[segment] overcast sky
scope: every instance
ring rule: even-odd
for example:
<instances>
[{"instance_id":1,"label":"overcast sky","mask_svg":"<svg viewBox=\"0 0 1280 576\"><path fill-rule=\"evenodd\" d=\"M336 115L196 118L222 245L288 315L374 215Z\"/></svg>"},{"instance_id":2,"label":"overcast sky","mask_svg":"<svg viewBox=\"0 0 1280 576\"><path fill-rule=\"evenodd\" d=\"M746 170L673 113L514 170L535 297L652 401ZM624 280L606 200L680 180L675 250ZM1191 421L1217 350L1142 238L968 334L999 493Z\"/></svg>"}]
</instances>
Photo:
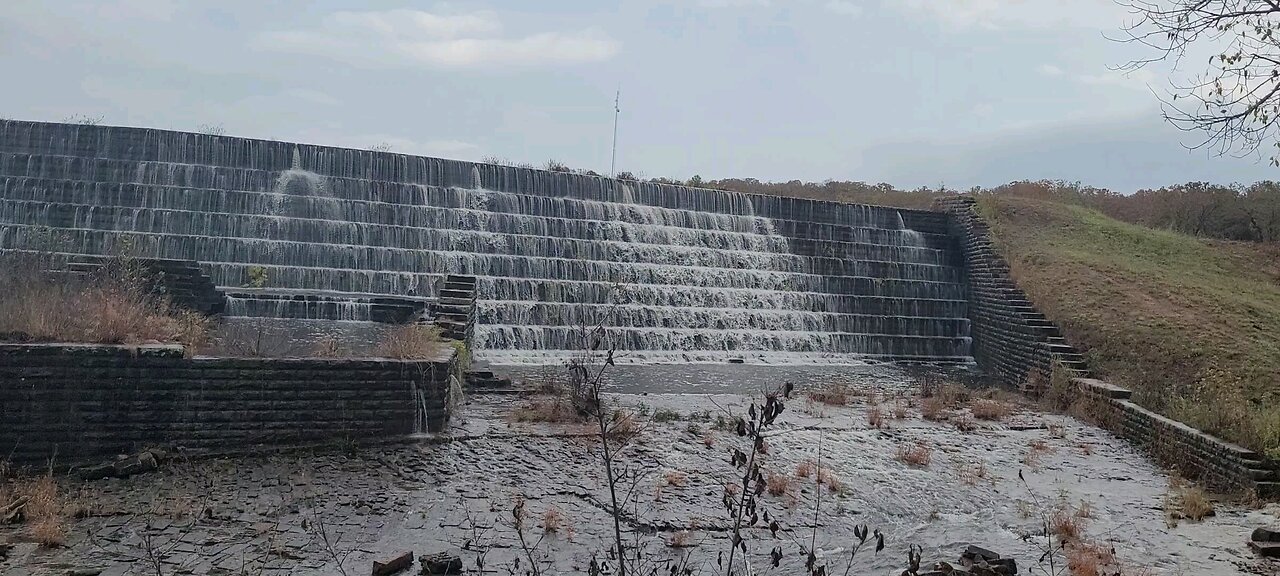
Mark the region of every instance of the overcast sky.
<instances>
[{"instance_id":1,"label":"overcast sky","mask_svg":"<svg viewBox=\"0 0 1280 576\"><path fill-rule=\"evenodd\" d=\"M575 167L609 170L614 91L622 89L618 168L651 176L886 181L902 187L995 185L1017 179L1068 179L1122 191L1187 181L1244 182L1280 177L1280 170L1254 158L1225 158L1182 148L1197 140L1162 123L1154 91L1165 92L1169 76L1157 68L1126 76L1109 69L1141 54L1110 40L1129 17L1108 0L515 0L435 2L306 2L127 0L92 2L6 0L0 12L0 117L57 121L72 115L101 116L106 124L193 130L203 124L220 125L228 134L364 148L384 142L400 152L476 160L489 155L538 164L553 158Z\"/></svg>"}]
</instances>

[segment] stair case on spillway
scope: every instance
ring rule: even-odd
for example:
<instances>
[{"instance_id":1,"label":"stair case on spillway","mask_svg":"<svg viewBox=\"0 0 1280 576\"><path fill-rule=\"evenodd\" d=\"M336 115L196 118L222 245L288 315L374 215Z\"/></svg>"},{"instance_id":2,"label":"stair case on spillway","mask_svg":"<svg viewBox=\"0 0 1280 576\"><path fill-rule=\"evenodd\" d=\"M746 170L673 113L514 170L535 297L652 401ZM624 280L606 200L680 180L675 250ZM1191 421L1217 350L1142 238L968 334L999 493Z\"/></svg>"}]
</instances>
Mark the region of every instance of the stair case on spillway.
<instances>
[{"instance_id":1,"label":"stair case on spillway","mask_svg":"<svg viewBox=\"0 0 1280 576\"><path fill-rule=\"evenodd\" d=\"M450 274L444 278L444 283L436 302L432 307L434 323L442 329L442 336L470 344L474 328L476 293L476 277Z\"/></svg>"}]
</instances>

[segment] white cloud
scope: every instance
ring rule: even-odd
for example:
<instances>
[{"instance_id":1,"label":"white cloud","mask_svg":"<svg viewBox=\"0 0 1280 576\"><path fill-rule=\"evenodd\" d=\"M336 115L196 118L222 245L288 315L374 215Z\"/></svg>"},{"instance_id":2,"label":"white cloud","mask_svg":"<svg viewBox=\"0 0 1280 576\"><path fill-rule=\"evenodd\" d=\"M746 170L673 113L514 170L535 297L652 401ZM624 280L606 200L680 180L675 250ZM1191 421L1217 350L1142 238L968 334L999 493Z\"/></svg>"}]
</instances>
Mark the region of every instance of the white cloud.
<instances>
[{"instance_id":1,"label":"white cloud","mask_svg":"<svg viewBox=\"0 0 1280 576\"><path fill-rule=\"evenodd\" d=\"M1055 65L1046 63L1037 67L1037 70L1041 75L1053 77L1061 76L1065 73L1063 69Z\"/></svg>"},{"instance_id":2,"label":"white cloud","mask_svg":"<svg viewBox=\"0 0 1280 576\"><path fill-rule=\"evenodd\" d=\"M929 17L952 29L963 30L975 28L989 30L1068 27L1099 29L1113 29L1123 25L1125 11L1111 0L883 0L883 5L906 12L911 15Z\"/></svg>"},{"instance_id":3,"label":"white cloud","mask_svg":"<svg viewBox=\"0 0 1280 576\"><path fill-rule=\"evenodd\" d=\"M855 17L860 16L863 12L863 8L853 2L846 0L829 0L825 5L826 9L831 12L848 16Z\"/></svg>"},{"instance_id":4,"label":"white cloud","mask_svg":"<svg viewBox=\"0 0 1280 576\"><path fill-rule=\"evenodd\" d=\"M568 32L546 32L514 37L503 36L503 25L494 12L485 11L454 15L440 15L422 11L402 9L376 12L337 12L325 17L317 28L269 32L261 35L255 41L256 47L269 50L324 56L358 64L375 66L396 65L417 65L446 68L487 65L531 66L586 63L608 60L618 52L619 43L600 30L590 29Z\"/></svg>"},{"instance_id":5,"label":"white cloud","mask_svg":"<svg viewBox=\"0 0 1280 576\"><path fill-rule=\"evenodd\" d=\"M1151 71L1144 68L1127 72L1117 71L1108 71L1098 74L1084 74L1076 76L1076 80L1083 84L1095 86L1115 86L1138 90L1147 91L1149 86L1157 82L1157 76Z\"/></svg>"},{"instance_id":6,"label":"white cloud","mask_svg":"<svg viewBox=\"0 0 1280 576\"><path fill-rule=\"evenodd\" d=\"M721 8L759 6L767 6L771 5L771 0L698 0L697 5L704 8Z\"/></svg>"},{"instance_id":7,"label":"white cloud","mask_svg":"<svg viewBox=\"0 0 1280 576\"><path fill-rule=\"evenodd\" d=\"M339 100L323 92L309 89L296 88L285 91L285 95L291 98L302 100L317 104L332 106L340 104Z\"/></svg>"},{"instance_id":8,"label":"white cloud","mask_svg":"<svg viewBox=\"0 0 1280 576\"><path fill-rule=\"evenodd\" d=\"M116 0L112 2L96 5L96 13L99 18L111 20L139 20L170 21L178 7L170 0Z\"/></svg>"}]
</instances>

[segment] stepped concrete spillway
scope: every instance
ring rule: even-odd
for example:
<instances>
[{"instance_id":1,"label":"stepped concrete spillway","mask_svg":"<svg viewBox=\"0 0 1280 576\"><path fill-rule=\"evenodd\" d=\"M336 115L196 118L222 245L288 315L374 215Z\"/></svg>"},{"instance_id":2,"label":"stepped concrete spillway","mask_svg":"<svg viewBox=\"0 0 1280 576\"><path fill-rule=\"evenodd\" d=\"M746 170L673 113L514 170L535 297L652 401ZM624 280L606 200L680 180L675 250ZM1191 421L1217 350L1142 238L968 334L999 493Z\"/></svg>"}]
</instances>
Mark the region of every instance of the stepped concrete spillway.
<instances>
[{"instance_id":1,"label":"stepped concrete spillway","mask_svg":"<svg viewBox=\"0 0 1280 576\"><path fill-rule=\"evenodd\" d=\"M271 315L271 310L355 322L435 299L447 274L475 276L477 305L473 350L494 362L551 362L577 347L579 326L601 324L625 356L636 360L820 362L866 359L966 362L970 354L962 271L941 213L754 195L387 153L149 129L0 121L0 250L48 250L78 254L117 254L196 261L228 293L227 315Z\"/></svg>"}]
</instances>

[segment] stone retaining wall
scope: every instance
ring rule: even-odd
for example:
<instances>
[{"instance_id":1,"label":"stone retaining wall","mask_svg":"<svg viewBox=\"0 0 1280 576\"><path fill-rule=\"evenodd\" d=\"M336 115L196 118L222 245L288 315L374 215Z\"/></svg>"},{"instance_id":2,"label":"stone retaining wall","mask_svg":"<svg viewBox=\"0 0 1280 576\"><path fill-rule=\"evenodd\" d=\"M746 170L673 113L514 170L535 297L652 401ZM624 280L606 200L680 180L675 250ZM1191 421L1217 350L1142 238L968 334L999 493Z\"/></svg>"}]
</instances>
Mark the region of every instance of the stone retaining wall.
<instances>
[{"instance_id":1,"label":"stone retaining wall","mask_svg":"<svg viewBox=\"0 0 1280 576\"><path fill-rule=\"evenodd\" d=\"M0 456L22 463L42 462L54 457L59 465L132 452L151 446L179 447L198 452L240 452L260 447L323 442L338 439L386 439L424 430L439 430L446 424L457 387L450 379L454 356L450 348L439 358L421 362L374 359L267 359L185 358L180 346L0 345Z\"/></svg>"},{"instance_id":2,"label":"stone retaining wall","mask_svg":"<svg viewBox=\"0 0 1280 576\"><path fill-rule=\"evenodd\" d=\"M1144 449L1162 464L1175 467L1186 475L1220 491L1236 492L1252 490L1265 497L1280 497L1280 475L1275 464L1259 454L1143 408L1131 401L1131 391L1087 376L1083 356L1066 343L1058 327L1035 309L1024 292L1010 278L1008 265L993 247L988 226L977 212L973 198L956 197L939 200L936 207L949 214L951 234L961 246L966 268L966 288L973 354L979 366L1005 384L1037 395L1049 384L1056 366L1071 378L1072 402L1082 402L1090 418Z\"/></svg>"},{"instance_id":3,"label":"stone retaining wall","mask_svg":"<svg viewBox=\"0 0 1280 576\"><path fill-rule=\"evenodd\" d=\"M1072 379L1073 388L1087 403L1088 415L1099 423L1142 448L1162 463L1176 467L1184 474L1216 489L1232 492L1254 490L1264 497L1280 497L1280 478L1277 474L1274 462L1268 462L1262 455L1146 409L1131 401L1131 391L1100 380L1078 377Z\"/></svg>"}]
</instances>

